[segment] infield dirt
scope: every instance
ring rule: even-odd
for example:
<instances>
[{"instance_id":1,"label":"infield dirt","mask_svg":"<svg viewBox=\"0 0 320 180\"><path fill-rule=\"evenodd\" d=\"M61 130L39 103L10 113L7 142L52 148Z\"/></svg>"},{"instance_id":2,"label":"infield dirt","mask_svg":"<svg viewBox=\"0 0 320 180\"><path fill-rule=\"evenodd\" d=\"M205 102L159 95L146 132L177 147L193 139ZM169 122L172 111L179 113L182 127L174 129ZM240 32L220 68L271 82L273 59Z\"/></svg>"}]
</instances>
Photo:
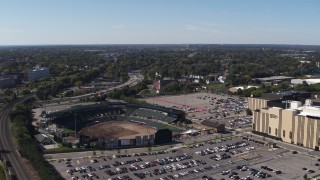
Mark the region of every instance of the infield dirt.
<instances>
[{"instance_id":1,"label":"infield dirt","mask_svg":"<svg viewBox=\"0 0 320 180\"><path fill-rule=\"evenodd\" d=\"M109 122L104 122L93 125L85 128L80 131L79 134L83 134L84 135L89 136L92 138L96 138L100 137L109 138L130 139L134 138L137 136L142 136L147 135L154 134L157 130L149 126L130 122L120 121L107 121Z\"/></svg>"}]
</instances>

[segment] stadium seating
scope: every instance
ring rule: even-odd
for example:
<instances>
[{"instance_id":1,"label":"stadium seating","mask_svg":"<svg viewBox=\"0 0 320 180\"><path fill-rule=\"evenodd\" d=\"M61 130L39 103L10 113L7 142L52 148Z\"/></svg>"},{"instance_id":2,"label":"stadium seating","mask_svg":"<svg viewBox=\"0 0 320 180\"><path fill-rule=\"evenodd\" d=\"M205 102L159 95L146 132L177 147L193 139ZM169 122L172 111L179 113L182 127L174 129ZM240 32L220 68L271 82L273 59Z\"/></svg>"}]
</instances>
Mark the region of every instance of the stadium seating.
<instances>
[{"instance_id":1,"label":"stadium seating","mask_svg":"<svg viewBox=\"0 0 320 180\"><path fill-rule=\"evenodd\" d=\"M101 105L91 105L87 106L80 106L67 111L59 112L55 112L51 114L50 121L58 124L70 129L74 129L74 125L75 119L77 122L77 130L99 122L112 121L117 121L115 120L124 121L128 121L136 123L145 124L149 126L153 127L157 129L169 129L175 132L180 132L181 130L173 126L168 125L174 123L178 119L174 112L175 111L160 109L162 108L155 108L147 109L149 108L144 106L138 105L128 105L124 107L118 106L113 107L108 105L105 106Z\"/></svg>"},{"instance_id":2,"label":"stadium seating","mask_svg":"<svg viewBox=\"0 0 320 180\"><path fill-rule=\"evenodd\" d=\"M169 129L175 132L179 132L183 131L179 129L174 127L157 122L150 120L145 119L137 117L121 116L115 116L117 120L122 121L120 120L125 121L127 121L135 123L143 124L153 127L157 129Z\"/></svg>"},{"instance_id":3,"label":"stadium seating","mask_svg":"<svg viewBox=\"0 0 320 180\"><path fill-rule=\"evenodd\" d=\"M135 111L130 111L130 114L126 113L126 115L131 116L141 117L149 119L154 119L162 121L171 124L169 123L173 123L176 119L176 118L168 116L166 113L155 110L140 108L138 109L133 110Z\"/></svg>"}]
</instances>

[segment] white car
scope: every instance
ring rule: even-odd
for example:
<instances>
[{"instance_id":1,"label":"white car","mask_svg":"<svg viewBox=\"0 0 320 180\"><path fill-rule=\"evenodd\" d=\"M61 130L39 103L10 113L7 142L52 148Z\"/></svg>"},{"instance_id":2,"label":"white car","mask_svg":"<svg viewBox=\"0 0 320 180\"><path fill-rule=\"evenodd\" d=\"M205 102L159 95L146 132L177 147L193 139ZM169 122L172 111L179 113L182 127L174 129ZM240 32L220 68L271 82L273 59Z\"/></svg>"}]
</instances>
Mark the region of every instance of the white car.
<instances>
[{"instance_id":1,"label":"white car","mask_svg":"<svg viewBox=\"0 0 320 180\"><path fill-rule=\"evenodd\" d=\"M89 162L94 163L99 162L96 160L94 159Z\"/></svg>"}]
</instances>

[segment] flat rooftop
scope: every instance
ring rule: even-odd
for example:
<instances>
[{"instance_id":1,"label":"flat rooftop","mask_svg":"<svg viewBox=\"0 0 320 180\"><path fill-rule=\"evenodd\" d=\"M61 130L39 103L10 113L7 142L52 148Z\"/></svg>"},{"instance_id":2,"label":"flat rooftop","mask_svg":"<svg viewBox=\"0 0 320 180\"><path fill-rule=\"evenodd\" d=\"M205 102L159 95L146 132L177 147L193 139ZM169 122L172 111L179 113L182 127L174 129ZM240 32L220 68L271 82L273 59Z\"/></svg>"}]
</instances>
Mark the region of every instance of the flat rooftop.
<instances>
[{"instance_id":1,"label":"flat rooftop","mask_svg":"<svg viewBox=\"0 0 320 180\"><path fill-rule=\"evenodd\" d=\"M274 100L281 99L286 96L291 96L295 94L306 94L309 92L301 91L297 91L291 90L293 91L281 91L269 93L265 93L260 97L256 97L260 99L270 100Z\"/></svg>"},{"instance_id":2,"label":"flat rooftop","mask_svg":"<svg viewBox=\"0 0 320 180\"><path fill-rule=\"evenodd\" d=\"M261 81L265 81L278 80L292 79L295 77L285 76L270 76L272 77L258 78L254 78Z\"/></svg>"}]
</instances>

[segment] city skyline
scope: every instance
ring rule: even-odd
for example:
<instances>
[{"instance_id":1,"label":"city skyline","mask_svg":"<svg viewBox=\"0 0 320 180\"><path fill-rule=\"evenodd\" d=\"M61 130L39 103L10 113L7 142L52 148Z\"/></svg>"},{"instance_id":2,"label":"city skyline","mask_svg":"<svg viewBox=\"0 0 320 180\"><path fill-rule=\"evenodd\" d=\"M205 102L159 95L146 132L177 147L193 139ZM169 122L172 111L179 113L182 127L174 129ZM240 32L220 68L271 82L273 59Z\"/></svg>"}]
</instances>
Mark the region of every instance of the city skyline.
<instances>
[{"instance_id":1,"label":"city skyline","mask_svg":"<svg viewBox=\"0 0 320 180\"><path fill-rule=\"evenodd\" d=\"M0 8L0 45L48 45L71 44L289 44L320 45L320 24L316 23L320 16L320 1L312 0L306 2L285 0L281 1L255 1L251 0L237 1L216 1L204 0L200 1L190 0L184 1L180 0L174 1L165 0L161 1L148 1L144 0L130 1L126 0L120 1L65 1L61 0L40 2L36 1L21 1L15 0L3 2Z\"/></svg>"}]
</instances>

